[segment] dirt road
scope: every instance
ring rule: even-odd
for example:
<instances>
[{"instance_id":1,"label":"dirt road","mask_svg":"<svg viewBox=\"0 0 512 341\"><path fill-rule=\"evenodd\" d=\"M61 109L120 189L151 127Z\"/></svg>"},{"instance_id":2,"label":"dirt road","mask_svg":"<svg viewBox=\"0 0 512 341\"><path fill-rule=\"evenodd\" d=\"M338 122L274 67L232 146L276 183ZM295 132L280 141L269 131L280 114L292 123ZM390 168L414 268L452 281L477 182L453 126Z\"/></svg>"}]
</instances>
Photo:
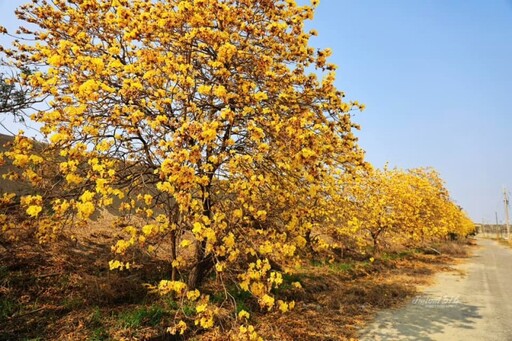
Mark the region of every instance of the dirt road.
<instances>
[{"instance_id":1,"label":"dirt road","mask_svg":"<svg viewBox=\"0 0 512 341\"><path fill-rule=\"evenodd\" d=\"M478 243L479 247L468 261L455 267L457 271L439 274L434 285L427 288L409 304L405 307L394 311L386 311L379 313L375 321L359 335L361 340L411 340L428 341L432 340L455 341L459 340L468 341L478 340L507 341L512 340L512 249L502 245L495 241L479 238Z\"/></svg>"}]
</instances>

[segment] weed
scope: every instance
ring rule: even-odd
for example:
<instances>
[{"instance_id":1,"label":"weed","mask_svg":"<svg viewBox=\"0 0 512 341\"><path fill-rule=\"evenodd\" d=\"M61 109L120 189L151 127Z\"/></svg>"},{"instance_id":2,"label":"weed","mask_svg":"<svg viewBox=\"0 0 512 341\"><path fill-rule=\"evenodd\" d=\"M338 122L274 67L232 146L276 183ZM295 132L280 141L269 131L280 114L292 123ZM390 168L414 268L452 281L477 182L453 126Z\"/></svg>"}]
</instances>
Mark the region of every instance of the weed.
<instances>
[{"instance_id":1,"label":"weed","mask_svg":"<svg viewBox=\"0 0 512 341\"><path fill-rule=\"evenodd\" d=\"M64 275L59 276L58 282L60 286L60 287L65 288L69 285L70 281L70 276L66 274L62 274Z\"/></svg>"},{"instance_id":2,"label":"weed","mask_svg":"<svg viewBox=\"0 0 512 341\"><path fill-rule=\"evenodd\" d=\"M317 259L313 259L311 260L310 261L311 266L318 267L320 267L326 264L324 262Z\"/></svg>"},{"instance_id":3,"label":"weed","mask_svg":"<svg viewBox=\"0 0 512 341\"><path fill-rule=\"evenodd\" d=\"M210 302L215 303L221 303L225 301L226 300L226 296L224 292L222 291L217 291L219 292L214 292L210 294Z\"/></svg>"},{"instance_id":4,"label":"weed","mask_svg":"<svg viewBox=\"0 0 512 341\"><path fill-rule=\"evenodd\" d=\"M91 341L101 341L108 340L109 338L109 336L104 327L99 327L95 329L94 329L91 336L88 340Z\"/></svg>"},{"instance_id":5,"label":"weed","mask_svg":"<svg viewBox=\"0 0 512 341\"><path fill-rule=\"evenodd\" d=\"M251 313L250 302L253 298L252 294L248 291L242 290L236 286L233 285L227 288L228 296L232 299L231 301L235 303L236 307L236 311L237 313L244 310ZM211 293L210 298L211 303L220 303L226 301L226 295L224 291L219 291L217 292Z\"/></svg>"},{"instance_id":6,"label":"weed","mask_svg":"<svg viewBox=\"0 0 512 341\"><path fill-rule=\"evenodd\" d=\"M16 302L6 298L1 298L0 301L0 320L6 319L11 316L18 310L19 310L19 306Z\"/></svg>"},{"instance_id":7,"label":"weed","mask_svg":"<svg viewBox=\"0 0 512 341\"><path fill-rule=\"evenodd\" d=\"M234 289L229 291L230 295L234 298L236 306L236 312L239 313L242 309L250 313L252 309L249 306L249 300L253 297L251 293L248 291L242 290L235 287Z\"/></svg>"},{"instance_id":8,"label":"weed","mask_svg":"<svg viewBox=\"0 0 512 341\"><path fill-rule=\"evenodd\" d=\"M346 272L350 271L354 269L354 264L352 263L331 263L333 264L329 264L329 268L332 270L336 272Z\"/></svg>"},{"instance_id":9,"label":"weed","mask_svg":"<svg viewBox=\"0 0 512 341\"><path fill-rule=\"evenodd\" d=\"M175 301L172 297L170 297L165 301L166 305L166 307L170 310L177 310L179 307L179 303Z\"/></svg>"},{"instance_id":10,"label":"weed","mask_svg":"<svg viewBox=\"0 0 512 341\"><path fill-rule=\"evenodd\" d=\"M65 298L62 303L62 305L64 308L64 309L72 311L76 310L81 307L82 307L84 303L83 299L74 297L70 298Z\"/></svg>"},{"instance_id":11,"label":"weed","mask_svg":"<svg viewBox=\"0 0 512 341\"><path fill-rule=\"evenodd\" d=\"M196 313L196 309L195 306L189 304L185 304L187 305L184 305L182 309L183 309L183 313L187 316L191 316L195 314Z\"/></svg>"},{"instance_id":12,"label":"weed","mask_svg":"<svg viewBox=\"0 0 512 341\"><path fill-rule=\"evenodd\" d=\"M119 323L122 327L127 328L139 327L145 325L154 326L158 325L166 314L165 310L159 306L153 306L149 307L141 307L131 311L123 312L118 315L118 319Z\"/></svg>"},{"instance_id":13,"label":"weed","mask_svg":"<svg viewBox=\"0 0 512 341\"><path fill-rule=\"evenodd\" d=\"M286 273L282 275L283 280L283 284L291 284L295 282L301 282L301 276L298 274L286 274Z\"/></svg>"},{"instance_id":14,"label":"weed","mask_svg":"<svg viewBox=\"0 0 512 341\"><path fill-rule=\"evenodd\" d=\"M88 323L89 327L93 328L97 328L102 326L103 324L103 318L101 310L100 311L99 307L94 307L92 314L90 315Z\"/></svg>"}]
</instances>

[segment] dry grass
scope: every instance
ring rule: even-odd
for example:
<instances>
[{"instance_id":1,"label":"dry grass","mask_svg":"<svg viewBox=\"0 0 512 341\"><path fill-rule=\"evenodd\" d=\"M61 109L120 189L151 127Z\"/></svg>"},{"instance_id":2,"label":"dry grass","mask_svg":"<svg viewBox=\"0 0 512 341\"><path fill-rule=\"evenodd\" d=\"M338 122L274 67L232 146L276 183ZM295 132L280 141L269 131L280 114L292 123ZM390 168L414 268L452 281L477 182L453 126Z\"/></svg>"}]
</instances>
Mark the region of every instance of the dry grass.
<instances>
[{"instance_id":1,"label":"dry grass","mask_svg":"<svg viewBox=\"0 0 512 341\"><path fill-rule=\"evenodd\" d=\"M56 340L173 340L165 331L171 323L175 307L172 301L148 294L142 284L155 282L168 276L168 265L163 259L157 260L139 254L137 260L142 267L122 272L108 271L108 262L112 257L110 247L123 232L112 233L112 217L108 216L81 230L70 229L56 242L48 246L35 245L30 238L11 250L0 250L0 340L26 340L33 339ZM358 331L378 310L398 306L405 303L415 295L418 286L428 284L434 273L448 269L456 257L467 255L468 246L458 243L434 245L441 255L405 250L382 254L376 261L348 259L333 263L316 262L304 267L294 276L285 276L285 285L275 293L279 299L296 300L295 310L288 313L261 313L253 300L245 295L239 295L236 303L251 309L251 323L255 325L266 340L347 340L356 337ZM225 303L218 320L225 328L188 335L187 339L224 340L231 334L229 329L233 324L233 307ZM290 284L298 280L303 287L299 290Z\"/></svg>"},{"instance_id":2,"label":"dry grass","mask_svg":"<svg viewBox=\"0 0 512 341\"><path fill-rule=\"evenodd\" d=\"M279 293L283 299L293 299L297 301L296 309L288 313L256 314L252 321L261 333L265 340L347 340L356 339L358 330L371 320L378 310L397 307L406 303L416 295L418 287L430 284L436 272L452 270L451 265L459 259L445 254L439 255L426 254L420 251L402 251L391 253L384 253L375 262L346 260L338 263L317 263L303 268L293 279L301 282L303 289L289 289ZM452 242L446 244L446 248L453 250L460 244L464 248L464 243ZM215 337L216 332L205 335L206 339L224 340L226 337Z\"/></svg>"},{"instance_id":3,"label":"dry grass","mask_svg":"<svg viewBox=\"0 0 512 341\"><path fill-rule=\"evenodd\" d=\"M145 261L144 266L134 271L112 272L108 270L108 262L112 257L110 250L115 238L103 224L80 231L74 230L67 231L57 242L45 246L22 241L16 248L0 251L0 340L26 339L41 338L47 340L103 340L118 334L118 338L123 335L140 339L164 333L164 326L147 331L125 331L118 327L120 316L124 312L156 303L158 298L149 296L144 287L143 283L155 283L164 276L168 264L161 261ZM145 327L143 322L140 327ZM72 240L70 234L74 235Z\"/></svg>"},{"instance_id":4,"label":"dry grass","mask_svg":"<svg viewBox=\"0 0 512 341\"><path fill-rule=\"evenodd\" d=\"M500 237L500 239L496 239L499 243L503 245L508 247L512 247L512 240L501 239Z\"/></svg>"},{"instance_id":5,"label":"dry grass","mask_svg":"<svg viewBox=\"0 0 512 341\"><path fill-rule=\"evenodd\" d=\"M454 257L463 258L468 257L469 253L467 245L476 245L476 241L473 239L468 239L468 240L448 242L435 245L432 247L443 255L446 255Z\"/></svg>"}]
</instances>

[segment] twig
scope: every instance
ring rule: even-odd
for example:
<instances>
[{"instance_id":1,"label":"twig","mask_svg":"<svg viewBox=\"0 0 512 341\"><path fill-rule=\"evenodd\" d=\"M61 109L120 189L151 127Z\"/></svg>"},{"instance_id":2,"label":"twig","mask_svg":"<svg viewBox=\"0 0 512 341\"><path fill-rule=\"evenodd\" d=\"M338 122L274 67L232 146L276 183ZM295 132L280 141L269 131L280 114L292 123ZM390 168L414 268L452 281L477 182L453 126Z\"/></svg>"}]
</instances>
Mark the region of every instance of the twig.
<instances>
[{"instance_id":1,"label":"twig","mask_svg":"<svg viewBox=\"0 0 512 341\"><path fill-rule=\"evenodd\" d=\"M32 314L43 310L46 308L44 307L40 307L40 308L20 314L15 314L9 317L9 319L17 318Z\"/></svg>"},{"instance_id":2,"label":"twig","mask_svg":"<svg viewBox=\"0 0 512 341\"><path fill-rule=\"evenodd\" d=\"M50 277L55 276L62 275L62 273L52 273L48 274L42 274L44 275L35 276L36 279L38 279Z\"/></svg>"},{"instance_id":3,"label":"twig","mask_svg":"<svg viewBox=\"0 0 512 341\"><path fill-rule=\"evenodd\" d=\"M428 247L426 248L436 253L437 255L441 255L441 252L431 247Z\"/></svg>"}]
</instances>

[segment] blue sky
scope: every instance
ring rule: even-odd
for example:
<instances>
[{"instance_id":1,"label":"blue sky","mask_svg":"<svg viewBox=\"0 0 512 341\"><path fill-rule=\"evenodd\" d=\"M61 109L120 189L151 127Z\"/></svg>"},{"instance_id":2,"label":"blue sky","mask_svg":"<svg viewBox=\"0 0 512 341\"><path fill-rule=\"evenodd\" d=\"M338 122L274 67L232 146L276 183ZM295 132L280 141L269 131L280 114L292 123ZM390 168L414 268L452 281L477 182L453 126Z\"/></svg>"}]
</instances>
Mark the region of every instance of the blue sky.
<instances>
[{"instance_id":1,"label":"blue sky","mask_svg":"<svg viewBox=\"0 0 512 341\"><path fill-rule=\"evenodd\" d=\"M348 99L361 101L368 107L363 113L356 114L355 121L361 124L360 143L367 153L367 159L379 167L387 163L404 168L431 166L437 169L445 180L454 200L466 210L475 221L494 221L495 212L504 220L502 193L504 185L512 189L512 153L511 149L512 115L512 1L502 0L485 1L481 0L321 0L314 20L307 26L317 29L320 36L311 41L315 47L330 47L334 50L331 62L339 65L337 87L346 92ZM17 27L13 9L24 1L12 0L0 0L0 24L10 28Z\"/></svg>"},{"instance_id":2,"label":"blue sky","mask_svg":"<svg viewBox=\"0 0 512 341\"><path fill-rule=\"evenodd\" d=\"M368 109L355 115L355 121L361 124L360 144L366 151L368 160L378 166L386 164L407 168L423 166L431 166L437 169L445 180L454 200L466 210L475 221L493 221L497 210L500 221L504 219L502 193L504 185L512 189L512 13L512 2L503 0L486 1L476 0L322 0L313 21L309 25L319 30L319 37L311 42L315 46L332 48L334 52L331 60L338 65L338 87L346 92L348 98L365 103Z\"/></svg>"}]
</instances>

